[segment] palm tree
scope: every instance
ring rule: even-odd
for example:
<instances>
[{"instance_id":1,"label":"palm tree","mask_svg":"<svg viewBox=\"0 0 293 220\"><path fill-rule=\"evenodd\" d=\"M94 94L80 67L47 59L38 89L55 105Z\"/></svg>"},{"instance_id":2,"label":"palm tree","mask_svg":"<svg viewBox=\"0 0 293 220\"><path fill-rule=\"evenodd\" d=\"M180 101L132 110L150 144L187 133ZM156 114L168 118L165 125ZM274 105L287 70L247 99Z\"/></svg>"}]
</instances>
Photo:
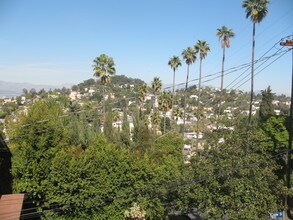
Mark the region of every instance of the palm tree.
<instances>
[{"instance_id":1,"label":"palm tree","mask_svg":"<svg viewBox=\"0 0 293 220\"><path fill-rule=\"evenodd\" d=\"M120 117L119 112L115 111L114 113L113 111L112 117L113 115L113 120L115 123L119 121L120 119ZM118 129L118 133L120 130L120 124L119 122Z\"/></svg>"},{"instance_id":2,"label":"palm tree","mask_svg":"<svg viewBox=\"0 0 293 220\"><path fill-rule=\"evenodd\" d=\"M230 38L234 37L235 35L233 31L225 26L221 26L223 27L217 29L217 33L216 34L219 38L220 41L221 39L221 47L223 48L222 65L221 81L221 85L220 102L218 107L219 107L218 111L218 115L222 114L221 113L221 105L223 93L223 89L224 71L225 54L225 50L226 46L228 49L230 46Z\"/></svg>"},{"instance_id":3,"label":"palm tree","mask_svg":"<svg viewBox=\"0 0 293 220\"><path fill-rule=\"evenodd\" d=\"M178 121L179 118L183 118L183 114L182 110L178 107L175 107L173 110L173 114L176 121L177 123Z\"/></svg>"},{"instance_id":4,"label":"palm tree","mask_svg":"<svg viewBox=\"0 0 293 220\"><path fill-rule=\"evenodd\" d=\"M185 130L185 123L186 105L186 100L187 92L189 77L189 69L190 65L194 63L196 60L196 50L195 50L191 47L186 48L188 49L183 50L182 55L184 60L187 65L187 71L186 84L185 88L184 103L184 113L183 130L183 134Z\"/></svg>"},{"instance_id":5,"label":"palm tree","mask_svg":"<svg viewBox=\"0 0 293 220\"><path fill-rule=\"evenodd\" d=\"M93 70L94 72L94 76L100 78L101 82L103 86L103 103L104 101L103 112L105 118L105 84L109 82L111 78L111 75L115 75L116 72L115 65L113 58L108 56L104 54L102 54L94 60Z\"/></svg>"},{"instance_id":6,"label":"palm tree","mask_svg":"<svg viewBox=\"0 0 293 220\"><path fill-rule=\"evenodd\" d=\"M166 127L166 112L171 109L172 105L172 98L169 92L164 91L159 98L159 110L163 111L164 115L164 133L165 135Z\"/></svg>"},{"instance_id":7,"label":"palm tree","mask_svg":"<svg viewBox=\"0 0 293 220\"><path fill-rule=\"evenodd\" d=\"M199 52L200 58L200 62L199 77L198 92L199 90L198 100L198 104L200 103L200 99L201 85L201 79L202 71L201 73L202 67L202 61L207 55L207 54L210 50L209 44L205 43L207 42L203 40L198 40L197 44L194 47L197 52Z\"/></svg>"},{"instance_id":8,"label":"palm tree","mask_svg":"<svg viewBox=\"0 0 293 220\"><path fill-rule=\"evenodd\" d=\"M151 116L151 118L152 128L156 130L156 131L158 130L158 126L161 120L160 112L158 110L154 110Z\"/></svg>"},{"instance_id":9,"label":"palm tree","mask_svg":"<svg viewBox=\"0 0 293 220\"><path fill-rule=\"evenodd\" d=\"M255 25L256 23L260 23L264 18L268 12L268 8L267 5L269 2L269 0L244 0L241 7L245 8L246 18L250 18L253 23L253 27L252 46L252 55L251 74L251 92L250 97L249 116L249 125L251 122L252 110L252 106L254 87L254 59L255 39Z\"/></svg>"},{"instance_id":10,"label":"palm tree","mask_svg":"<svg viewBox=\"0 0 293 220\"><path fill-rule=\"evenodd\" d=\"M141 85L138 92L138 97L140 104L140 112L142 111L143 103L144 103L147 92L147 83L146 85L145 83Z\"/></svg>"},{"instance_id":11,"label":"palm tree","mask_svg":"<svg viewBox=\"0 0 293 220\"><path fill-rule=\"evenodd\" d=\"M223 90L223 86L224 70L225 54L225 50L226 46L228 49L230 46L230 38L234 37L235 35L233 31L225 26L221 26L223 27L217 29L217 33L216 34L219 38L220 41L221 39L221 46L223 49L222 66L221 83L221 93Z\"/></svg>"},{"instance_id":12,"label":"palm tree","mask_svg":"<svg viewBox=\"0 0 293 220\"><path fill-rule=\"evenodd\" d=\"M207 55L207 54L210 50L209 44L205 43L207 42L203 40L198 40L197 44L193 47L195 47L195 50L199 52L200 60L199 78L198 90L197 109L199 112L200 110L200 105L201 87L201 80L202 72L201 74L202 66L202 61ZM198 141L199 133L198 128L199 130L199 117L197 120L197 147L198 145Z\"/></svg>"},{"instance_id":13,"label":"palm tree","mask_svg":"<svg viewBox=\"0 0 293 220\"><path fill-rule=\"evenodd\" d=\"M162 82L159 77L154 77L154 80L152 82L152 88L154 92L155 100L154 108L155 107L156 109L157 105L156 107L157 97L157 93L161 90L162 86Z\"/></svg>"},{"instance_id":14,"label":"palm tree","mask_svg":"<svg viewBox=\"0 0 293 220\"><path fill-rule=\"evenodd\" d=\"M173 89L172 93L173 97L172 102L172 107L173 109L174 101L175 93L174 95L175 89L175 72L178 67L182 65L180 58L178 56L174 56L172 57L171 57L168 63L168 64L173 70Z\"/></svg>"}]
</instances>

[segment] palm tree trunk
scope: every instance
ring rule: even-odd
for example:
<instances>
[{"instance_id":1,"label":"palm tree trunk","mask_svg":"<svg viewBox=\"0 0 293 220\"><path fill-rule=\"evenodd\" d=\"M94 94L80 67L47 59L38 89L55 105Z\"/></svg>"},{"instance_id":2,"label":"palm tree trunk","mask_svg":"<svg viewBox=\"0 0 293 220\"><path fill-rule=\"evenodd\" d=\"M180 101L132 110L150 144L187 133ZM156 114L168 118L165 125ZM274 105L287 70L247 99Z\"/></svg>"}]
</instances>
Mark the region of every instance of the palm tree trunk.
<instances>
[{"instance_id":1,"label":"palm tree trunk","mask_svg":"<svg viewBox=\"0 0 293 220\"><path fill-rule=\"evenodd\" d=\"M253 39L252 50L252 56L251 73L251 91L250 98L249 115L249 124L251 124L252 112L253 93L254 89L254 57L255 41L255 21L253 24L253 37L252 41Z\"/></svg>"},{"instance_id":2,"label":"palm tree trunk","mask_svg":"<svg viewBox=\"0 0 293 220\"><path fill-rule=\"evenodd\" d=\"M103 124L106 124L104 123L105 121L105 110L106 112L105 107L106 109L105 104L105 83L103 86Z\"/></svg>"},{"instance_id":3,"label":"palm tree trunk","mask_svg":"<svg viewBox=\"0 0 293 220\"><path fill-rule=\"evenodd\" d=\"M172 111L173 109L174 102L175 92L175 69L173 69L173 88L172 97L173 95L172 100Z\"/></svg>"},{"instance_id":4,"label":"palm tree trunk","mask_svg":"<svg viewBox=\"0 0 293 220\"><path fill-rule=\"evenodd\" d=\"M224 70L225 54L225 45L223 48L222 66L221 80L221 84L220 95L219 104L218 115L222 114L221 113L221 106L223 99L222 101L223 93L223 86L224 74Z\"/></svg>"},{"instance_id":5,"label":"palm tree trunk","mask_svg":"<svg viewBox=\"0 0 293 220\"><path fill-rule=\"evenodd\" d=\"M224 69L225 55L225 46L223 47L223 51L222 66L221 81L221 94L223 90L223 85L224 73Z\"/></svg>"},{"instance_id":6,"label":"palm tree trunk","mask_svg":"<svg viewBox=\"0 0 293 220\"><path fill-rule=\"evenodd\" d=\"M139 113L139 119L142 119L143 117L142 111L143 105L142 101L140 104Z\"/></svg>"},{"instance_id":7,"label":"palm tree trunk","mask_svg":"<svg viewBox=\"0 0 293 220\"><path fill-rule=\"evenodd\" d=\"M166 132L166 112L164 112L164 135Z\"/></svg>"},{"instance_id":8,"label":"palm tree trunk","mask_svg":"<svg viewBox=\"0 0 293 220\"><path fill-rule=\"evenodd\" d=\"M183 115L184 113L183 118L183 129L182 133L183 131L183 135L184 137L185 127L186 109L186 105L187 91L188 86L189 74L189 65L187 65L187 73L186 84L184 98L184 111Z\"/></svg>"},{"instance_id":9,"label":"palm tree trunk","mask_svg":"<svg viewBox=\"0 0 293 220\"><path fill-rule=\"evenodd\" d=\"M200 63L199 76L198 91L198 98L197 102L198 100L197 107L198 105L198 109L199 111L200 103L201 89L201 72L202 60L201 58Z\"/></svg>"},{"instance_id":10,"label":"palm tree trunk","mask_svg":"<svg viewBox=\"0 0 293 220\"><path fill-rule=\"evenodd\" d=\"M199 118L200 104L201 88L201 71L202 63L202 59L200 59L200 63L199 76L198 92L198 98L197 102L198 100L197 107L198 114L197 119L197 148L198 150L199 140Z\"/></svg>"}]
</instances>

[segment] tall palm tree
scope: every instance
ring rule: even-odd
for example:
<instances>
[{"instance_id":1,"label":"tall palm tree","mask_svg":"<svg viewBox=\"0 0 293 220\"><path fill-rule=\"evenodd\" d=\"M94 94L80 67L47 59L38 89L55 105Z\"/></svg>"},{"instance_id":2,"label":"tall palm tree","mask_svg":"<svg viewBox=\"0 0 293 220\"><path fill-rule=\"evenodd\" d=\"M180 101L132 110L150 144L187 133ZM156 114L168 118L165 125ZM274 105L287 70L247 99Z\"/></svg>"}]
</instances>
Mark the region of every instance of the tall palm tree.
<instances>
[{"instance_id":1,"label":"tall palm tree","mask_svg":"<svg viewBox=\"0 0 293 220\"><path fill-rule=\"evenodd\" d=\"M217 29L217 33L216 34L219 38L220 41L221 39L221 47L223 48L222 65L221 82L221 93L223 90L223 86L224 70L225 54L225 50L226 46L228 49L230 46L230 38L234 37L235 35L233 31L225 26L221 26L223 27Z\"/></svg>"},{"instance_id":2,"label":"tall palm tree","mask_svg":"<svg viewBox=\"0 0 293 220\"><path fill-rule=\"evenodd\" d=\"M159 99L159 110L163 111L164 115L164 135L166 131L166 115L167 111L171 109L172 105L172 98L169 92L164 91L160 96Z\"/></svg>"},{"instance_id":3,"label":"tall palm tree","mask_svg":"<svg viewBox=\"0 0 293 220\"><path fill-rule=\"evenodd\" d=\"M226 46L228 49L230 46L230 38L234 37L235 35L233 31L225 26L221 26L223 27L217 29L217 33L216 34L219 38L220 41L221 39L221 46L223 49L222 63L221 80L221 85L220 100L218 114L219 116L221 112L221 105L223 93L223 88L224 74L224 70L225 54L225 50Z\"/></svg>"},{"instance_id":4,"label":"tall palm tree","mask_svg":"<svg viewBox=\"0 0 293 220\"><path fill-rule=\"evenodd\" d=\"M115 75L116 72L115 65L113 58L108 56L104 54L101 54L100 56L96 58L93 62L94 62L93 68L94 74L95 77L100 78L100 80L103 86L103 103L104 101L103 112L105 118L105 85L110 81L111 77L111 75Z\"/></svg>"},{"instance_id":5,"label":"tall palm tree","mask_svg":"<svg viewBox=\"0 0 293 220\"><path fill-rule=\"evenodd\" d=\"M168 63L168 64L173 70L173 88L172 93L173 97L172 102L172 107L173 109L174 101L175 93L174 95L175 89L175 71L176 71L178 67L182 65L180 58L178 56L175 56L171 57Z\"/></svg>"},{"instance_id":6,"label":"tall palm tree","mask_svg":"<svg viewBox=\"0 0 293 220\"><path fill-rule=\"evenodd\" d=\"M162 87L162 82L159 77L154 77L154 80L152 82L152 88L154 92L155 99L155 103L154 106L156 109L157 105L156 107L157 97L158 91L159 93Z\"/></svg>"},{"instance_id":7,"label":"tall palm tree","mask_svg":"<svg viewBox=\"0 0 293 220\"><path fill-rule=\"evenodd\" d=\"M245 8L246 18L250 18L253 24L252 46L252 55L251 74L251 88L249 112L249 124L251 123L252 109L253 96L254 88L254 59L255 39L255 24L261 22L267 14L268 13L268 9L267 5L269 2L269 0L244 0L241 7Z\"/></svg>"},{"instance_id":8,"label":"tall palm tree","mask_svg":"<svg viewBox=\"0 0 293 220\"><path fill-rule=\"evenodd\" d=\"M203 40L198 40L197 44L194 47L197 52L199 52L200 64L199 71L199 75L198 92L199 92L198 99L198 106L200 102L201 85L202 71L202 64L203 58L204 60L207 55L207 54L210 50L209 44L207 44L207 42Z\"/></svg>"},{"instance_id":9,"label":"tall palm tree","mask_svg":"<svg viewBox=\"0 0 293 220\"><path fill-rule=\"evenodd\" d=\"M198 40L197 44L194 46L195 50L199 52L200 64L199 75L198 92L197 106L197 110L200 111L200 106L201 88L201 83L202 71L201 73L202 68L202 64L203 58L204 60L207 55L207 54L210 50L209 44L207 44L207 42L203 40ZM198 147L199 129L199 118L197 118L197 147Z\"/></svg>"},{"instance_id":10,"label":"tall palm tree","mask_svg":"<svg viewBox=\"0 0 293 220\"><path fill-rule=\"evenodd\" d=\"M187 92L189 77L189 69L190 65L192 65L196 60L196 50L195 50L191 47L186 48L188 49L183 50L182 55L184 60L187 65L187 71L186 84L185 88L184 103L184 113L183 130L183 134L185 130L185 124L186 104Z\"/></svg>"}]
</instances>

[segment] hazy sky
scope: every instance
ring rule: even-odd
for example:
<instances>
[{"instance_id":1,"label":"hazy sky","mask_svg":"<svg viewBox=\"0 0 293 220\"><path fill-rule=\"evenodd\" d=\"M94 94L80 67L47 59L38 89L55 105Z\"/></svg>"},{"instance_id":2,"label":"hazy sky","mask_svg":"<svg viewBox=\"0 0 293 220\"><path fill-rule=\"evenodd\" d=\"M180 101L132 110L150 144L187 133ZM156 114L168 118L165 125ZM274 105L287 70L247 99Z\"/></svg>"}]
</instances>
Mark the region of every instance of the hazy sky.
<instances>
[{"instance_id":1,"label":"hazy sky","mask_svg":"<svg viewBox=\"0 0 293 220\"><path fill-rule=\"evenodd\" d=\"M195 44L199 40L205 40L209 43L211 51L203 62L202 75L204 76L215 73L221 70L222 51L219 40L216 36L216 29L224 25L234 30L236 36L231 41L231 46L226 52L226 68L232 68L251 62L251 54L252 24L250 19L246 19L241 0L211 0L207 1L199 0L0 0L0 80L14 82L28 82L38 84L49 84L56 85L66 83L79 83L93 76L92 66L94 58L104 53L112 57L116 64L117 75L123 74L130 77L140 78L149 83L156 76L160 77L164 84L172 84L172 70L167 64L170 57L174 55L181 56L182 50ZM259 58L269 50L266 56L272 55L281 48L277 43L281 38L293 34L293 0L271 0L269 7L269 13L261 23L256 25L256 52L255 59ZM289 52L263 70L261 70L279 56L273 57L256 70L255 85L255 90L261 90L271 85L273 92L290 94L291 87L292 53ZM236 88L242 83L229 85L234 79L239 79L245 68L226 75L224 85L228 88ZM178 69L176 76L176 83L184 82L186 77L186 64ZM190 79L197 79L199 71L199 61L190 68ZM219 87L220 83L220 77L203 84ZM248 90L249 82L239 88Z\"/></svg>"}]
</instances>

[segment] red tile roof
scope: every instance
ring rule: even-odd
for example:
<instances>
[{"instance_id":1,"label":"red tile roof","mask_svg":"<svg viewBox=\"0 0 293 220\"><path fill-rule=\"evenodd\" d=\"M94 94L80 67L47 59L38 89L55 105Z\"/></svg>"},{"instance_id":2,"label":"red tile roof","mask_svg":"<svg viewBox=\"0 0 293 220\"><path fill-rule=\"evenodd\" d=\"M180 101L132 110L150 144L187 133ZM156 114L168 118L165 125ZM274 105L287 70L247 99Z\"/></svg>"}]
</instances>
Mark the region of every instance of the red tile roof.
<instances>
[{"instance_id":1,"label":"red tile roof","mask_svg":"<svg viewBox=\"0 0 293 220\"><path fill-rule=\"evenodd\" d=\"M9 194L5 195L0 195L0 219L3 220L16 220L20 219L21 212L25 194Z\"/></svg>"}]
</instances>

